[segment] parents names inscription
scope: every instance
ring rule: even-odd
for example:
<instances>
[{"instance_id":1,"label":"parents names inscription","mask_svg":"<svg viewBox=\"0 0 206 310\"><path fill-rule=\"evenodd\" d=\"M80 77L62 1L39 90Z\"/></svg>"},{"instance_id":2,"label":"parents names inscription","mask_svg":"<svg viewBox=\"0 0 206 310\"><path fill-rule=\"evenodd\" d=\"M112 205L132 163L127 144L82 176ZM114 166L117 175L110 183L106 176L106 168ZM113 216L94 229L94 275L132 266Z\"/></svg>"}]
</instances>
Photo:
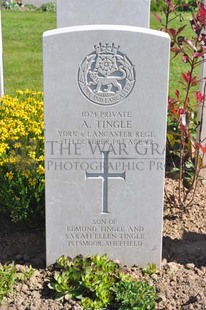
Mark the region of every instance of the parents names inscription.
<instances>
[{"instance_id":1,"label":"parents names inscription","mask_svg":"<svg viewBox=\"0 0 206 310\"><path fill-rule=\"evenodd\" d=\"M66 229L65 238L69 247L90 247L94 246L101 247L142 247L145 237L144 227L140 226L118 226L118 220L112 218L108 220L106 219L93 219L90 226L67 226Z\"/></svg>"}]
</instances>

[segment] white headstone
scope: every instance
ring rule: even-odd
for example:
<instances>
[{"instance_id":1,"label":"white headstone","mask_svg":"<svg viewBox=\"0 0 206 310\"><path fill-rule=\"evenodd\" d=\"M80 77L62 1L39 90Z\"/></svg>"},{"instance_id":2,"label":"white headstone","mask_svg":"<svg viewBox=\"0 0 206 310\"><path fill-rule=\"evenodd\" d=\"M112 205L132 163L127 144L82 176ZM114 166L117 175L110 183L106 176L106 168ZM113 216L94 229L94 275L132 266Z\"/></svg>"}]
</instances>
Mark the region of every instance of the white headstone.
<instances>
[{"instance_id":1,"label":"white headstone","mask_svg":"<svg viewBox=\"0 0 206 310\"><path fill-rule=\"evenodd\" d=\"M110 258L119 260L124 264L139 264L145 267L149 262L160 265L162 242L163 197L167 100L169 39L166 33L134 27L124 26L95 25L64 28L44 33L44 69L46 176L46 197L47 265L51 264L62 254L74 257L79 254L88 255L107 253Z\"/></svg>"},{"instance_id":2,"label":"white headstone","mask_svg":"<svg viewBox=\"0 0 206 310\"><path fill-rule=\"evenodd\" d=\"M0 96L3 96L4 94L4 83L3 68L3 49L2 34L2 29L1 14L1 9L0 12Z\"/></svg>"},{"instance_id":3,"label":"white headstone","mask_svg":"<svg viewBox=\"0 0 206 310\"><path fill-rule=\"evenodd\" d=\"M121 25L135 26L147 28L149 27L150 5L150 0L82 0L58 0L57 3L57 28L72 26L100 24Z\"/></svg>"}]
</instances>

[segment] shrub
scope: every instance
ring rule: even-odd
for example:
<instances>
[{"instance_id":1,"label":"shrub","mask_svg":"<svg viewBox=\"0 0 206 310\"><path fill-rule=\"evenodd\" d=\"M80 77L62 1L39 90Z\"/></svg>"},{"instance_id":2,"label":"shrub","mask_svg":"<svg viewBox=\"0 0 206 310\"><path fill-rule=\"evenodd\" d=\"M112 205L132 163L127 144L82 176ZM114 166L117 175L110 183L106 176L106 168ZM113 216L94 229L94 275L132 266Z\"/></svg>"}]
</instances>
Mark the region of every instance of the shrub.
<instances>
[{"instance_id":1,"label":"shrub","mask_svg":"<svg viewBox=\"0 0 206 310\"><path fill-rule=\"evenodd\" d=\"M24 282L29 279L32 275L33 274L33 270L31 266L27 267L28 268L24 271L17 271L17 270L14 264L3 264L5 265L0 264L0 306L3 302L3 298L8 296L13 293L14 286L16 282Z\"/></svg>"},{"instance_id":2,"label":"shrub","mask_svg":"<svg viewBox=\"0 0 206 310\"><path fill-rule=\"evenodd\" d=\"M17 91L17 97L4 96L0 101L0 207L0 213L5 213L10 215L13 221L27 220L31 220L38 217L42 218L44 214L44 154L43 101L41 92L34 92L26 90L27 91Z\"/></svg>"},{"instance_id":3,"label":"shrub","mask_svg":"<svg viewBox=\"0 0 206 310\"><path fill-rule=\"evenodd\" d=\"M118 302L119 306L118 305L118 310L124 310L133 309L131 310L155 309L155 302L156 295L155 291L153 287L148 285L147 282L143 281L142 282L138 281L119 281L114 288L114 291L116 295L116 301Z\"/></svg>"},{"instance_id":4,"label":"shrub","mask_svg":"<svg viewBox=\"0 0 206 310\"><path fill-rule=\"evenodd\" d=\"M176 7L178 11L194 11L198 6L198 0L174 0L173 3ZM151 3L151 10L154 11L162 11L160 10L164 9L165 3L166 1L162 0L152 0ZM171 1L167 1L169 3Z\"/></svg>"},{"instance_id":5,"label":"shrub","mask_svg":"<svg viewBox=\"0 0 206 310\"><path fill-rule=\"evenodd\" d=\"M56 12L56 3L50 2L48 3L46 3L41 6L40 10L44 12Z\"/></svg>"},{"instance_id":6,"label":"shrub","mask_svg":"<svg viewBox=\"0 0 206 310\"><path fill-rule=\"evenodd\" d=\"M205 168L204 159L206 152L205 136L203 130L203 121L206 93L205 78L200 80L196 72L205 61L206 49L206 36L204 32L206 25L206 10L205 5L201 2L198 12L191 15L190 23L193 33L192 37L188 39L184 34L185 25L178 28L171 28L170 23L177 18L175 2L171 0L165 2L160 15L155 13L154 16L161 25L162 29L170 35L171 39L171 45L172 59L180 60L185 66L185 71L181 73L181 79L178 88L173 91L174 95L169 97L168 106L167 151L167 163L169 170L169 176L179 179L178 190L178 195L167 195L167 197L172 204L185 208L193 203L200 174L201 169ZM202 92L197 91L198 86L202 88ZM201 81L202 87L200 85Z\"/></svg>"},{"instance_id":7,"label":"shrub","mask_svg":"<svg viewBox=\"0 0 206 310\"><path fill-rule=\"evenodd\" d=\"M8 0L3 2L3 7L8 10L19 10L20 8L19 3L18 5L17 1L13 0Z\"/></svg>"},{"instance_id":8,"label":"shrub","mask_svg":"<svg viewBox=\"0 0 206 310\"><path fill-rule=\"evenodd\" d=\"M175 3L178 7L179 5L178 10L181 11L192 11L196 10L196 9L198 6L198 0L176 0Z\"/></svg>"},{"instance_id":9,"label":"shrub","mask_svg":"<svg viewBox=\"0 0 206 310\"><path fill-rule=\"evenodd\" d=\"M60 270L55 272L53 281L49 285L50 289L55 290L56 298L75 299L80 301L83 308L87 310L117 309L126 310L130 309L137 310L150 310L155 309L155 305L156 293L153 287L149 285L146 281L136 281L128 275L122 273L119 265L114 262L109 260L106 255L102 256L97 255L86 258L78 256L72 260L64 256L60 257L57 262L57 269Z\"/></svg>"},{"instance_id":10,"label":"shrub","mask_svg":"<svg viewBox=\"0 0 206 310\"><path fill-rule=\"evenodd\" d=\"M36 6L35 6L32 4L26 4L23 6L27 9L25 10L32 11L36 11L37 10Z\"/></svg>"},{"instance_id":11,"label":"shrub","mask_svg":"<svg viewBox=\"0 0 206 310\"><path fill-rule=\"evenodd\" d=\"M0 263L0 305L2 304L3 298L13 292L13 289L16 277L16 270L14 265L1 265Z\"/></svg>"}]
</instances>

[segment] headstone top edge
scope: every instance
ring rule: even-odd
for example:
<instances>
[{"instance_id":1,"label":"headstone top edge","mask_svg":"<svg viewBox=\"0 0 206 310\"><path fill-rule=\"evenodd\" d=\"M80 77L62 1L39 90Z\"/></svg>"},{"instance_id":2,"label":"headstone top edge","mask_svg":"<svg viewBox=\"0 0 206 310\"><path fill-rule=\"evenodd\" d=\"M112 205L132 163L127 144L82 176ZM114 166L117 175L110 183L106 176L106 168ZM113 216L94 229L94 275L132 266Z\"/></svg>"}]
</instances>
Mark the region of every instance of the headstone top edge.
<instances>
[{"instance_id":1,"label":"headstone top edge","mask_svg":"<svg viewBox=\"0 0 206 310\"><path fill-rule=\"evenodd\" d=\"M130 26L122 25L82 25L78 26L75 26L60 28L52 30L47 31L43 33L43 37L47 37L65 33L68 33L80 31L94 31L105 30L126 31L131 32L148 34L160 37L164 37L170 40L170 38L168 34L164 32L156 30L139 27Z\"/></svg>"},{"instance_id":2,"label":"headstone top edge","mask_svg":"<svg viewBox=\"0 0 206 310\"><path fill-rule=\"evenodd\" d=\"M96 24L96 25L100 24L109 25L107 24L120 25L128 25L136 27L142 27L149 28L150 6L150 0L94 0L84 0L84 5L82 5L82 0L58 0L57 3L57 28L61 28L71 26L75 26L88 24L89 25Z\"/></svg>"}]
</instances>

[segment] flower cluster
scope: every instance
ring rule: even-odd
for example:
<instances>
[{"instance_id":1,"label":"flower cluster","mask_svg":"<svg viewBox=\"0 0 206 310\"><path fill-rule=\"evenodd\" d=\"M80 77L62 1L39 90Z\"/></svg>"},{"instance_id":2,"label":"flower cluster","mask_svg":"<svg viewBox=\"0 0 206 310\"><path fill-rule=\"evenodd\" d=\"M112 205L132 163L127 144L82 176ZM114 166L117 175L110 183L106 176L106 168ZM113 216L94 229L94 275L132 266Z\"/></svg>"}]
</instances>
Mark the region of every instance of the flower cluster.
<instances>
[{"instance_id":1,"label":"flower cluster","mask_svg":"<svg viewBox=\"0 0 206 310\"><path fill-rule=\"evenodd\" d=\"M23 91L17 91L15 97L5 96L0 99L0 202L0 213L5 212L10 214L13 220L17 220L28 219L40 213L43 213L44 179L44 135L43 112L43 96L42 92L37 92L27 90Z\"/></svg>"}]
</instances>

